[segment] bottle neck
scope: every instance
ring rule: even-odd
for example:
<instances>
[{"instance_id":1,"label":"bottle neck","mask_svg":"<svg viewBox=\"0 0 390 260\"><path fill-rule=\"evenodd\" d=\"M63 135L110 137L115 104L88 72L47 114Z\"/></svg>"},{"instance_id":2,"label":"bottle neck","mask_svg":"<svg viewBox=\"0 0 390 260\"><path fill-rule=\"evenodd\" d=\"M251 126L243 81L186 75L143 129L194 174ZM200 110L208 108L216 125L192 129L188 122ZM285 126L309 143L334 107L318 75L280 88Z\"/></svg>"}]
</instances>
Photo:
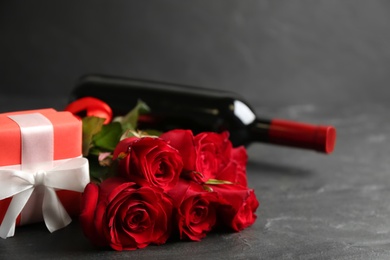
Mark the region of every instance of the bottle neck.
<instances>
[{"instance_id":1,"label":"bottle neck","mask_svg":"<svg viewBox=\"0 0 390 260\"><path fill-rule=\"evenodd\" d=\"M298 148L310 149L325 153L330 153L334 150L336 135L335 127L330 126L326 126L306 124L292 121L278 119L266 120L256 119L250 128L250 140L256 142L264 142L272 144L280 145Z\"/></svg>"}]
</instances>

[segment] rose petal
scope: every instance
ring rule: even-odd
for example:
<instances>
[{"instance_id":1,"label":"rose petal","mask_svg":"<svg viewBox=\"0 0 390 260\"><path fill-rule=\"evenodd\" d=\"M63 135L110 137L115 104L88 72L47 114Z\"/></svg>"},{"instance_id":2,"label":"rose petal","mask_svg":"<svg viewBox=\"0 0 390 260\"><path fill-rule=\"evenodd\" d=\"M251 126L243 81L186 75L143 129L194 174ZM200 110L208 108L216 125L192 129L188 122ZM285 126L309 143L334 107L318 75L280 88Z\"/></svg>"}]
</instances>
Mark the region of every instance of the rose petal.
<instances>
[{"instance_id":1,"label":"rose petal","mask_svg":"<svg viewBox=\"0 0 390 260\"><path fill-rule=\"evenodd\" d=\"M195 170L196 153L194 143L194 137L191 130L187 130L175 129L177 130L172 130L162 134L160 138L167 141L170 145L178 150L181 155L183 159L183 166L184 170Z\"/></svg>"},{"instance_id":2,"label":"rose petal","mask_svg":"<svg viewBox=\"0 0 390 260\"><path fill-rule=\"evenodd\" d=\"M99 192L99 188L96 184L90 183L86 186L82 198L81 207L82 211L80 215L80 223L84 233L86 237L88 237L95 245L103 246L107 245L107 241L105 240L104 236L97 232L96 225L101 226L101 219L95 219L96 215L95 213L98 202Z\"/></svg>"},{"instance_id":3,"label":"rose petal","mask_svg":"<svg viewBox=\"0 0 390 260\"><path fill-rule=\"evenodd\" d=\"M220 201L219 214L221 219L224 223L235 231L239 231L253 224L257 217L255 213L259 205L259 203L256 197L253 189L249 189L245 187L238 185L225 185L214 185L213 187L214 191L220 195Z\"/></svg>"}]
</instances>

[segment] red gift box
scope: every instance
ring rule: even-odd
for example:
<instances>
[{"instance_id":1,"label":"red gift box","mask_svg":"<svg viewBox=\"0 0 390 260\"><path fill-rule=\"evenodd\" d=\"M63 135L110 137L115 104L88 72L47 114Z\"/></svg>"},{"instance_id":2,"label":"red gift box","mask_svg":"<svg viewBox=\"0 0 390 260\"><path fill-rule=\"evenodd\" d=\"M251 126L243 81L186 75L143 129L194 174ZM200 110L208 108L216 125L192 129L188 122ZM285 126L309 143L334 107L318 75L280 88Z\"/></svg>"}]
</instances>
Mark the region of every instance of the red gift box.
<instances>
[{"instance_id":1,"label":"red gift box","mask_svg":"<svg viewBox=\"0 0 390 260\"><path fill-rule=\"evenodd\" d=\"M42 211L42 200L45 193L44 188L45 184L50 182L50 180L41 180L52 167L58 169L58 165L68 163L72 159L76 159L76 163L87 164L86 159L81 159L86 161L80 161L82 153L82 138L81 121L68 112L58 112L53 109L41 109L0 114L0 182L4 182L3 177L3 172L13 176L14 180L23 169L31 172L35 176L41 175L32 180L32 195L28 198L28 202L19 215L16 220L16 225L21 225L35 222L43 220ZM85 165L78 165L78 171L81 167L83 173L77 173L80 179L83 184L77 184L79 187L75 189L59 189L55 187L52 189L67 212L71 216L77 216L80 211L80 185L85 186L87 182ZM13 197L0 200L0 222L3 222ZM72 169L62 169L62 172L50 175L55 175L59 178L67 178L59 175L63 172L72 172ZM41 143L48 143L49 149L41 148L46 145ZM44 164L33 162L45 160ZM23 125L23 120L28 121L27 125ZM42 131L50 131L47 133L39 133ZM42 166L45 171L40 171ZM11 173L8 169L14 169ZM58 228L52 228L52 232ZM44 122L42 126L40 119ZM43 175L37 172L44 172ZM17 122L22 119L22 123ZM76 186L71 183L70 186Z\"/></svg>"}]
</instances>

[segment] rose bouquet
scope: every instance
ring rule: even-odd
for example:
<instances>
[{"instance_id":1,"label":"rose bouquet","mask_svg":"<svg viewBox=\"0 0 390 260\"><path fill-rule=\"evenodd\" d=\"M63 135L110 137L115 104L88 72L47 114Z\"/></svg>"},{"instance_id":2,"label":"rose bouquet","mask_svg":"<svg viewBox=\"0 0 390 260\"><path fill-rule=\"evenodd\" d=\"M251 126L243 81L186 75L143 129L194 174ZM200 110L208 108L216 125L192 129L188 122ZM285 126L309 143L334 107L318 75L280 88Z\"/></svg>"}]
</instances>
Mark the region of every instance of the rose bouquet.
<instances>
[{"instance_id":1,"label":"rose bouquet","mask_svg":"<svg viewBox=\"0 0 390 260\"><path fill-rule=\"evenodd\" d=\"M125 116L112 119L111 109L101 101L91 98L84 98L74 102L66 109L76 114L85 111L87 116L83 117L83 152L90 160L90 174L93 181L86 186L83 196L80 220L85 235L95 244L101 246L109 246L116 250L132 250L145 247L150 244L163 244L171 237L175 236L183 240L199 241L216 227L228 228L233 231L240 231L253 224L256 219L255 211L259 205L253 189L248 188L246 174L247 153L244 147L233 147L230 141L228 132L219 133L205 132L194 135L190 130L177 129L162 133L149 130L141 132L137 130L138 117L148 111L147 105L141 102Z\"/></svg>"}]
</instances>

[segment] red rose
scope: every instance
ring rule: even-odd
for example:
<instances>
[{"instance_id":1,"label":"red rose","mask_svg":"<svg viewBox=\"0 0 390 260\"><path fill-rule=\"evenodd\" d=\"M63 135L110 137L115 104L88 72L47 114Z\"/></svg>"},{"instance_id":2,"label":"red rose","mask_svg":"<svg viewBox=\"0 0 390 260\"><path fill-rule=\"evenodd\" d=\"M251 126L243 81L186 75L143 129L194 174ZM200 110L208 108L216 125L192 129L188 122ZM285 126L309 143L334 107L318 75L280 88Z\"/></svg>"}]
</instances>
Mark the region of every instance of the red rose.
<instances>
[{"instance_id":1,"label":"red rose","mask_svg":"<svg viewBox=\"0 0 390 260\"><path fill-rule=\"evenodd\" d=\"M183 165L182 159L178 151L168 144L163 140L159 138L143 137L145 138L128 138L121 141L116 148L113 155L113 159L118 159L118 173L129 180L135 182L141 186L148 185L161 188L165 191L169 190L175 186L179 178ZM121 158L121 154L126 157Z\"/></svg>"},{"instance_id":2,"label":"red rose","mask_svg":"<svg viewBox=\"0 0 390 260\"><path fill-rule=\"evenodd\" d=\"M231 157L229 162L224 168L220 170L220 172L216 174L214 178L218 180L223 180L232 182L233 184L237 184L242 186L247 187L246 165L248 157L246 151L246 149L242 146L231 149Z\"/></svg>"},{"instance_id":3,"label":"red rose","mask_svg":"<svg viewBox=\"0 0 390 260\"><path fill-rule=\"evenodd\" d=\"M215 179L228 181L245 186L247 185L246 173L247 155L245 148L241 146L242 147L233 148L230 141L228 132L219 133L207 132L200 133L194 137L190 130L172 130L161 135L160 138L164 139L172 146L178 150L182 156L184 165L183 169L185 173L199 172L203 176L200 181L205 182L210 179ZM199 180L199 175L192 175L192 179Z\"/></svg>"},{"instance_id":4,"label":"red rose","mask_svg":"<svg viewBox=\"0 0 390 260\"><path fill-rule=\"evenodd\" d=\"M217 197L215 193L206 191L197 183L188 180L180 179L180 180L176 187L167 193L173 198L176 211L176 216L174 222L177 226L181 239L189 239L195 241L200 241L212 228L216 222L216 208Z\"/></svg>"},{"instance_id":5,"label":"red rose","mask_svg":"<svg viewBox=\"0 0 390 260\"><path fill-rule=\"evenodd\" d=\"M259 205L259 203L256 197L253 189L249 189L245 187L239 185L227 184L220 184L218 185L212 185L212 189L219 195L221 205L218 209L218 214L223 223L230 227L236 231L240 231L246 228L254 223L257 217L255 212Z\"/></svg>"},{"instance_id":6,"label":"red rose","mask_svg":"<svg viewBox=\"0 0 390 260\"><path fill-rule=\"evenodd\" d=\"M135 183L129 182L122 178L110 178L101 183L100 187L92 183L88 184L83 195L82 210L80 217L80 221L85 235L96 245L105 246L109 245L116 250L132 250L145 247L151 243L157 244L161 244L165 243L171 232L171 225L173 205L170 199L161 191L152 187L138 187Z\"/></svg>"},{"instance_id":7,"label":"red rose","mask_svg":"<svg viewBox=\"0 0 390 260\"><path fill-rule=\"evenodd\" d=\"M197 156L196 166L197 170L203 174L205 180L212 179L216 179L216 176L227 166L230 161L232 146L231 142L228 138L229 136L228 132L224 132L220 134L211 132L204 132L199 134L194 137L195 145Z\"/></svg>"},{"instance_id":8,"label":"red rose","mask_svg":"<svg viewBox=\"0 0 390 260\"><path fill-rule=\"evenodd\" d=\"M236 180L232 181L233 182L243 186L247 187L246 164L247 166L248 157L247 152L244 146L240 146L232 149L232 154L231 156L232 160L236 165Z\"/></svg>"}]
</instances>

